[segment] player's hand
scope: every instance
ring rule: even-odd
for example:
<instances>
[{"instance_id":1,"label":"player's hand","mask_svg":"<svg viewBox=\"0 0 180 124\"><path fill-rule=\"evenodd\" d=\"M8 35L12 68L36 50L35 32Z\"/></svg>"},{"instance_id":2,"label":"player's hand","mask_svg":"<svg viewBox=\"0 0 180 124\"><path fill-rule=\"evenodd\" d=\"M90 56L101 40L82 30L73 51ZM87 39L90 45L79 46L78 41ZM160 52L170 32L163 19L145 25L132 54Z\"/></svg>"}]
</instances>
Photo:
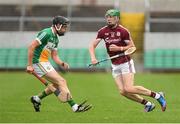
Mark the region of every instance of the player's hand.
<instances>
[{"instance_id":1,"label":"player's hand","mask_svg":"<svg viewBox=\"0 0 180 124\"><path fill-rule=\"evenodd\" d=\"M94 59L91 59L91 63L94 65L95 65L99 62L98 61L95 57Z\"/></svg>"},{"instance_id":2,"label":"player's hand","mask_svg":"<svg viewBox=\"0 0 180 124\"><path fill-rule=\"evenodd\" d=\"M32 66L30 65L28 65L26 69L26 70L28 73L32 73L34 70Z\"/></svg>"},{"instance_id":3,"label":"player's hand","mask_svg":"<svg viewBox=\"0 0 180 124\"><path fill-rule=\"evenodd\" d=\"M63 68L65 69L69 69L69 65L67 63L63 62L62 65Z\"/></svg>"},{"instance_id":4,"label":"player's hand","mask_svg":"<svg viewBox=\"0 0 180 124\"><path fill-rule=\"evenodd\" d=\"M113 44L109 46L109 51L117 52L118 51L123 51L122 47L123 49L123 47L115 45L116 44Z\"/></svg>"}]
</instances>

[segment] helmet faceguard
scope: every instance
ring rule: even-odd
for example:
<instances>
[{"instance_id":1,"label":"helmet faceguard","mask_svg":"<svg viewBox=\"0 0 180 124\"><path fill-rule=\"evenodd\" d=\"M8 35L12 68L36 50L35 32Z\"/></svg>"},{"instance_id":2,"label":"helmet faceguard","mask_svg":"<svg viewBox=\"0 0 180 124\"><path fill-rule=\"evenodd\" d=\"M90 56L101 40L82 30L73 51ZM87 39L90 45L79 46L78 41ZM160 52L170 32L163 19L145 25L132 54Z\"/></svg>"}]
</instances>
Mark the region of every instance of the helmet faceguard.
<instances>
[{"instance_id":1,"label":"helmet faceguard","mask_svg":"<svg viewBox=\"0 0 180 124\"><path fill-rule=\"evenodd\" d=\"M55 16L53 19L53 25L56 31L59 36L63 36L64 34L64 32L60 32L61 28L63 27L67 27L70 23L69 19L65 17L61 16ZM58 25L59 25L59 26L58 27Z\"/></svg>"}]
</instances>

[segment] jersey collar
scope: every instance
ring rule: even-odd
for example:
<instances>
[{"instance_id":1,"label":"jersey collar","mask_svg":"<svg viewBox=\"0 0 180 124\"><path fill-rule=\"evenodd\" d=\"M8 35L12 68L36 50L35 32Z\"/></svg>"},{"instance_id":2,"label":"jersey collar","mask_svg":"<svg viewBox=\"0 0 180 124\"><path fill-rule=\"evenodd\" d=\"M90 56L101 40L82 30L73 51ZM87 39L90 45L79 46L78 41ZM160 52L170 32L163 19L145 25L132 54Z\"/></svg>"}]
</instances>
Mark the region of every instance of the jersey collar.
<instances>
[{"instance_id":1,"label":"jersey collar","mask_svg":"<svg viewBox=\"0 0 180 124\"><path fill-rule=\"evenodd\" d=\"M54 31L52 26L51 28L52 32L54 35L55 37L56 35Z\"/></svg>"}]
</instances>

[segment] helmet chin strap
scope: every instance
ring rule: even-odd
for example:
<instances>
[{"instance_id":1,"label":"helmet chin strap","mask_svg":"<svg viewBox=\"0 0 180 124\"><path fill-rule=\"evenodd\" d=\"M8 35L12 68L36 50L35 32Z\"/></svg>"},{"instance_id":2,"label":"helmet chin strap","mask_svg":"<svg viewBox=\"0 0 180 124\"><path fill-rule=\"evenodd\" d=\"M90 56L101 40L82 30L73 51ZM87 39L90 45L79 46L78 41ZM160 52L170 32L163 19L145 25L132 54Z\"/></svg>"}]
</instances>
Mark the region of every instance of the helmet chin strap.
<instances>
[{"instance_id":1,"label":"helmet chin strap","mask_svg":"<svg viewBox=\"0 0 180 124\"><path fill-rule=\"evenodd\" d=\"M65 34L63 33L59 33L62 27L62 23L59 27L59 29L55 24L54 26L56 31L59 36L63 36Z\"/></svg>"}]
</instances>

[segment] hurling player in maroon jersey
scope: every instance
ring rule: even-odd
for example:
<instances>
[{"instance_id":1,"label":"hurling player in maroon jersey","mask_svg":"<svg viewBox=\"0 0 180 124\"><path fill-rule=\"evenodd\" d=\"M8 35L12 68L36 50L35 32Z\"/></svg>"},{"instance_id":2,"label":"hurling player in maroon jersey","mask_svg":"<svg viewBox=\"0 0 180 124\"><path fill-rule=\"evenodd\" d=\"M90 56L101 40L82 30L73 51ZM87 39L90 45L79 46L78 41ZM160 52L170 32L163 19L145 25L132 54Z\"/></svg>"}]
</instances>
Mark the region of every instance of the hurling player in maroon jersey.
<instances>
[{"instance_id":1,"label":"hurling player in maroon jersey","mask_svg":"<svg viewBox=\"0 0 180 124\"><path fill-rule=\"evenodd\" d=\"M147 96L149 96L156 99L160 104L163 112L166 108L166 101L162 92L158 92L158 93L145 88L141 86L134 85L134 74L135 72L134 63L130 56L126 55L126 56L119 57L111 60L112 64L112 74L119 90L121 95L122 95L129 99L142 104L145 106L145 111L148 112L152 111L155 107L155 104L143 98L142 95ZM121 53L131 47L135 47L135 46L128 30L121 25L119 24L120 14L119 10L113 9L111 9L106 12L105 17L107 25L101 28L98 32L97 36L91 43L89 49L92 64L97 64L98 62L95 55L95 49L100 42L100 41L104 40L107 52L110 57Z\"/></svg>"}]
</instances>

